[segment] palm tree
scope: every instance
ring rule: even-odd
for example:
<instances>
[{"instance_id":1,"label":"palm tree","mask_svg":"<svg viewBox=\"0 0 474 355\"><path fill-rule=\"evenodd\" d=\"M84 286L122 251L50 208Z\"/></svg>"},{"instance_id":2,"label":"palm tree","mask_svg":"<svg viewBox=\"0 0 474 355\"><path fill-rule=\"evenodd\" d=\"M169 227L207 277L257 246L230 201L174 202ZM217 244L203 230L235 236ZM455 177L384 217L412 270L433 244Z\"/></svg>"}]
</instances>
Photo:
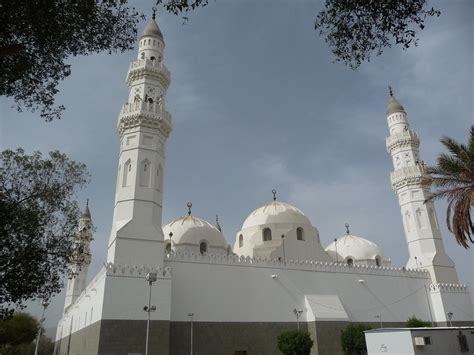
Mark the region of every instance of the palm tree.
<instances>
[{"instance_id":1,"label":"palm tree","mask_svg":"<svg viewBox=\"0 0 474 355\"><path fill-rule=\"evenodd\" d=\"M428 167L427 172L432 176L431 185L437 188L430 199L447 199L448 204L447 208L446 221L449 231L454 234L456 241L467 250L470 246L467 241L474 243L474 227L471 215L471 209L474 205L474 126L471 126L470 133L467 146L459 143L452 139L446 136L441 139L441 143L446 147L449 153L441 153L437 159L437 163L435 167Z\"/></svg>"}]
</instances>

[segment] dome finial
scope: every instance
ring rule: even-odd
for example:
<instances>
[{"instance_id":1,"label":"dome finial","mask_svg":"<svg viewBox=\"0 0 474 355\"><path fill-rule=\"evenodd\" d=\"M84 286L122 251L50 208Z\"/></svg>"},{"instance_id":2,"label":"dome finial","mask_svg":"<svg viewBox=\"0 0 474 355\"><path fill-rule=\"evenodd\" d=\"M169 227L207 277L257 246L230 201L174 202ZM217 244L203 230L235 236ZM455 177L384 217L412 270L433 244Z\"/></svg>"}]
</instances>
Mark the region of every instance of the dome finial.
<instances>
[{"instance_id":1,"label":"dome finial","mask_svg":"<svg viewBox=\"0 0 474 355\"><path fill-rule=\"evenodd\" d=\"M346 234L349 235L350 233L349 227L349 223L345 223L346 230Z\"/></svg>"},{"instance_id":2,"label":"dome finial","mask_svg":"<svg viewBox=\"0 0 474 355\"><path fill-rule=\"evenodd\" d=\"M220 227L218 215L216 213L216 228L221 232L222 232L221 225Z\"/></svg>"},{"instance_id":3,"label":"dome finial","mask_svg":"<svg viewBox=\"0 0 474 355\"><path fill-rule=\"evenodd\" d=\"M272 191L273 197L273 201L276 201L276 194L277 192L274 188Z\"/></svg>"},{"instance_id":4,"label":"dome finial","mask_svg":"<svg viewBox=\"0 0 474 355\"><path fill-rule=\"evenodd\" d=\"M187 203L188 211L188 215L190 216L191 215L191 211L192 203L190 202Z\"/></svg>"},{"instance_id":5,"label":"dome finial","mask_svg":"<svg viewBox=\"0 0 474 355\"><path fill-rule=\"evenodd\" d=\"M156 7L152 7L153 14L152 15L152 19L155 20L156 18L156 14L157 8Z\"/></svg>"},{"instance_id":6,"label":"dome finial","mask_svg":"<svg viewBox=\"0 0 474 355\"><path fill-rule=\"evenodd\" d=\"M388 84L389 94L392 98L393 96L393 91L391 86L389 85Z\"/></svg>"},{"instance_id":7,"label":"dome finial","mask_svg":"<svg viewBox=\"0 0 474 355\"><path fill-rule=\"evenodd\" d=\"M82 217L85 218L89 218L89 219L91 218L91 214L90 212L88 202L89 204L89 200L87 197L86 202L86 206L82 214Z\"/></svg>"}]
</instances>

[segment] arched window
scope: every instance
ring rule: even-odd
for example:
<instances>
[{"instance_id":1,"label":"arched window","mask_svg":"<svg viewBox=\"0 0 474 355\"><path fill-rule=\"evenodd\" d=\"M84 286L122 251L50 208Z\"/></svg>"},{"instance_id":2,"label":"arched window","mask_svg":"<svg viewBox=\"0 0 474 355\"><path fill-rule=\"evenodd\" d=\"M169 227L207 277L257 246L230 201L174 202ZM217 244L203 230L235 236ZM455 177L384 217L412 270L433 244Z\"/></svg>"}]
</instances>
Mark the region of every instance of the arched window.
<instances>
[{"instance_id":1,"label":"arched window","mask_svg":"<svg viewBox=\"0 0 474 355\"><path fill-rule=\"evenodd\" d=\"M421 208L418 208L416 211L416 216L418 227L419 229L424 228L426 227L425 222L425 217Z\"/></svg>"},{"instance_id":2,"label":"arched window","mask_svg":"<svg viewBox=\"0 0 474 355\"><path fill-rule=\"evenodd\" d=\"M263 239L263 241L270 241L272 240L272 236L271 229L269 228L264 228L262 233Z\"/></svg>"},{"instance_id":3,"label":"arched window","mask_svg":"<svg viewBox=\"0 0 474 355\"><path fill-rule=\"evenodd\" d=\"M169 242L167 243L166 244L165 249L167 253L170 253L171 251L171 243Z\"/></svg>"},{"instance_id":4,"label":"arched window","mask_svg":"<svg viewBox=\"0 0 474 355\"><path fill-rule=\"evenodd\" d=\"M150 185L150 170L151 172L150 165L150 161L147 159L146 159L142 161L140 167L140 186L145 187L149 187Z\"/></svg>"},{"instance_id":5,"label":"arched window","mask_svg":"<svg viewBox=\"0 0 474 355\"><path fill-rule=\"evenodd\" d=\"M152 55L150 58L151 61L154 61L155 59L154 55L153 57Z\"/></svg>"},{"instance_id":6,"label":"arched window","mask_svg":"<svg viewBox=\"0 0 474 355\"><path fill-rule=\"evenodd\" d=\"M347 264L350 266L353 266L353 259L352 258L348 258L347 260Z\"/></svg>"},{"instance_id":7,"label":"arched window","mask_svg":"<svg viewBox=\"0 0 474 355\"><path fill-rule=\"evenodd\" d=\"M302 227L298 227L296 231L297 236L297 240L303 241L304 239L304 232Z\"/></svg>"},{"instance_id":8,"label":"arched window","mask_svg":"<svg viewBox=\"0 0 474 355\"><path fill-rule=\"evenodd\" d=\"M159 164L157 170L156 178L155 183L155 188L160 191L162 191L163 187L163 170L161 164Z\"/></svg>"},{"instance_id":9,"label":"arched window","mask_svg":"<svg viewBox=\"0 0 474 355\"><path fill-rule=\"evenodd\" d=\"M124 165L123 174L122 187L126 187L130 185L130 180L129 174L131 171L131 161L130 159L126 161Z\"/></svg>"},{"instance_id":10,"label":"arched window","mask_svg":"<svg viewBox=\"0 0 474 355\"><path fill-rule=\"evenodd\" d=\"M239 248L243 247L243 236L241 233L239 236Z\"/></svg>"},{"instance_id":11,"label":"arched window","mask_svg":"<svg viewBox=\"0 0 474 355\"><path fill-rule=\"evenodd\" d=\"M200 243L199 246L200 253L203 254L207 253L207 249L208 247L206 242L204 241Z\"/></svg>"},{"instance_id":12,"label":"arched window","mask_svg":"<svg viewBox=\"0 0 474 355\"><path fill-rule=\"evenodd\" d=\"M380 256L376 256L375 259L376 266L379 267L381 266L381 260Z\"/></svg>"},{"instance_id":13,"label":"arched window","mask_svg":"<svg viewBox=\"0 0 474 355\"><path fill-rule=\"evenodd\" d=\"M411 223L410 218L411 220L410 216L410 212L408 211L406 211L405 214L405 223L407 231L408 232L410 232L411 229L410 224Z\"/></svg>"},{"instance_id":14,"label":"arched window","mask_svg":"<svg viewBox=\"0 0 474 355\"><path fill-rule=\"evenodd\" d=\"M141 54L141 58L142 60L145 59L145 54L143 51Z\"/></svg>"}]
</instances>

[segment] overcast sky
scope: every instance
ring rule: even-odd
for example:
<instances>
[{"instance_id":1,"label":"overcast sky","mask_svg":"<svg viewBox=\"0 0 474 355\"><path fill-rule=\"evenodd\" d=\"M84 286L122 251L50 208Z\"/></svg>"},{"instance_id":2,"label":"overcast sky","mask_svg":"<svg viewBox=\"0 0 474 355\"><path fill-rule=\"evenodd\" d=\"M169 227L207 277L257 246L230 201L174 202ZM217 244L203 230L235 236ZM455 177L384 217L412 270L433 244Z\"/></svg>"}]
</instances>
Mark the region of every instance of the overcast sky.
<instances>
[{"instance_id":1,"label":"overcast sky","mask_svg":"<svg viewBox=\"0 0 474 355\"><path fill-rule=\"evenodd\" d=\"M181 19L160 12L157 20L166 40L165 62L173 75L166 102L167 110L172 114L173 130L167 144L163 222L168 222L186 212L186 201L193 201L193 214L214 223L216 213L230 245L248 214L271 199L271 189L276 188L279 199L301 208L319 230L323 247L345 233L344 223L350 222L351 233L375 241L392 260L392 266L403 266L408 258L398 203L390 184L391 159L385 148L385 139L388 135L385 111L388 100L387 84L392 85L396 96L406 109L411 126L421 137L421 158L431 165L443 148L439 140L444 134L466 143L469 127L473 122L473 2L469 0L432 2L442 13L442 17L428 20L417 47L405 51L394 47L355 71L335 62L326 42L313 29L314 16L323 6L319 1L238 1L218 0L193 13L185 26ZM1 98L1 149L23 147L29 152L36 150L46 152L57 149L86 164L92 175L92 183L79 194L82 205L88 197L96 230L92 245L93 261L89 271L89 280L95 275L106 258L106 247L111 226L119 146L116 124L118 112L127 99L126 75L129 63L136 58L136 50L121 54L70 58L72 73L60 86L57 102L67 107L63 120L45 123L35 114L19 113L10 108L12 101ZM437 209L447 251L454 260L462 282L473 285L473 253L458 246L444 226L445 204L437 202ZM61 293L48 310L46 327L54 327L61 315L65 297ZM142 2L140 6L145 12L152 2ZM31 312L38 315L39 307L32 307Z\"/></svg>"}]
</instances>

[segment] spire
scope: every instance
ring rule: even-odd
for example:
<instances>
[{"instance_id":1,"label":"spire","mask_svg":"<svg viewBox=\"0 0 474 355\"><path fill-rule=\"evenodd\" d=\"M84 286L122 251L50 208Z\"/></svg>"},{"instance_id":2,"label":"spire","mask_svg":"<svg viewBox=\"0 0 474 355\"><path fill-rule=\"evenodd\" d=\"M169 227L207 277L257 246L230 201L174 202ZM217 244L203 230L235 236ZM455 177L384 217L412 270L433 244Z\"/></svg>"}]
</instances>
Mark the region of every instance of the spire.
<instances>
[{"instance_id":1,"label":"spire","mask_svg":"<svg viewBox=\"0 0 474 355\"><path fill-rule=\"evenodd\" d=\"M87 199L86 202L86 206L81 216L83 218L87 218L91 219L91 214L89 208L89 204L88 206L89 199Z\"/></svg>"},{"instance_id":2,"label":"spire","mask_svg":"<svg viewBox=\"0 0 474 355\"><path fill-rule=\"evenodd\" d=\"M216 215L216 227L221 233L222 231L221 227L219 223L218 215Z\"/></svg>"},{"instance_id":3,"label":"spire","mask_svg":"<svg viewBox=\"0 0 474 355\"><path fill-rule=\"evenodd\" d=\"M350 235L349 223L345 223L346 230L346 234L349 235Z\"/></svg>"},{"instance_id":4,"label":"spire","mask_svg":"<svg viewBox=\"0 0 474 355\"><path fill-rule=\"evenodd\" d=\"M398 102L393 93L392 87L390 86L388 86L389 90L389 104L388 104L386 113L387 115L388 116L396 112L399 112L406 113L403 106Z\"/></svg>"},{"instance_id":5,"label":"spire","mask_svg":"<svg viewBox=\"0 0 474 355\"><path fill-rule=\"evenodd\" d=\"M153 8L153 13L152 18L148 23L140 37L140 41L143 37L148 36L152 36L157 37L163 40L163 35L157 24L155 19L156 17L156 8Z\"/></svg>"},{"instance_id":6,"label":"spire","mask_svg":"<svg viewBox=\"0 0 474 355\"><path fill-rule=\"evenodd\" d=\"M192 203L190 202L187 203L188 211L188 216L192 215L191 214Z\"/></svg>"},{"instance_id":7,"label":"spire","mask_svg":"<svg viewBox=\"0 0 474 355\"><path fill-rule=\"evenodd\" d=\"M276 194L277 192L274 188L272 191L273 197L273 201L276 201Z\"/></svg>"}]
</instances>

